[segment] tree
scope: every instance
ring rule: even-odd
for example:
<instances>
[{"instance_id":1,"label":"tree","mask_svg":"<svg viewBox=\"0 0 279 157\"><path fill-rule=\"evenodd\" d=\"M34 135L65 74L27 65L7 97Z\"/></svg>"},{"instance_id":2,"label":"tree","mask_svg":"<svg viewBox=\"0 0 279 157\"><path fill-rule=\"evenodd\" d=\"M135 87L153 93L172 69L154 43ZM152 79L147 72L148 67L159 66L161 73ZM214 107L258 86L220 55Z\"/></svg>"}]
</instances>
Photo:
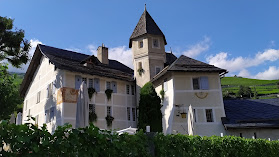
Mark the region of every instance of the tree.
<instances>
[{"instance_id":1,"label":"tree","mask_svg":"<svg viewBox=\"0 0 279 157\"><path fill-rule=\"evenodd\" d=\"M162 121L161 104L161 100L160 98L157 94L154 88L150 82L148 82L141 88L140 93L139 109L138 124L138 128L141 129L145 130L146 126L150 125L151 132L162 132Z\"/></svg>"},{"instance_id":2,"label":"tree","mask_svg":"<svg viewBox=\"0 0 279 157\"><path fill-rule=\"evenodd\" d=\"M0 16L0 61L5 60L6 60L10 63L15 67L19 68L22 64L26 64L29 58L28 56L28 52L30 48L30 42L24 38L25 35L23 30L12 29L14 28L13 24L13 20L9 18L3 17Z\"/></svg>"},{"instance_id":3,"label":"tree","mask_svg":"<svg viewBox=\"0 0 279 157\"><path fill-rule=\"evenodd\" d=\"M240 85L239 89L237 93L237 97L242 97L251 98L252 93L253 95L251 88L248 86L246 86Z\"/></svg>"},{"instance_id":4,"label":"tree","mask_svg":"<svg viewBox=\"0 0 279 157\"><path fill-rule=\"evenodd\" d=\"M6 60L10 63L15 67L19 68L22 64L26 64L29 60L28 53L30 46L30 42L24 38L25 35L23 30L14 28L12 19L0 16L0 61ZM0 113L0 119L7 119L11 113L17 109L17 105L22 105L22 99L19 94L19 88L14 82L16 75L11 75L7 72L8 66L0 63L0 108L1 106Z\"/></svg>"},{"instance_id":5,"label":"tree","mask_svg":"<svg viewBox=\"0 0 279 157\"><path fill-rule=\"evenodd\" d=\"M10 75L7 71L8 67L5 65L1 65L0 63L0 109L0 120L3 119L8 119L10 114L17 109L17 105L21 104L23 100L22 99L19 94L19 89L14 82L16 75Z\"/></svg>"}]
</instances>

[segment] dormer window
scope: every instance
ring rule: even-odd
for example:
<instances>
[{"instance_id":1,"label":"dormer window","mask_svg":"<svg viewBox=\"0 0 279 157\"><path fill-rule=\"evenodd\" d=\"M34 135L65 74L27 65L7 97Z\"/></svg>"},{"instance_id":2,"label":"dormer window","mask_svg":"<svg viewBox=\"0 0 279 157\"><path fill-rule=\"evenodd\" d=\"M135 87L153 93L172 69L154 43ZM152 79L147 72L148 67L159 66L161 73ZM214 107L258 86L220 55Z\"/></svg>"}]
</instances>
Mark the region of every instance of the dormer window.
<instances>
[{"instance_id":1,"label":"dormer window","mask_svg":"<svg viewBox=\"0 0 279 157\"><path fill-rule=\"evenodd\" d=\"M154 38L153 41L152 47L155 48L159 48L159 42L158 38Z\"/></svg>"},{"instance_id":2,"label":"dormer window","mask_svg":"<svg viewBox=\"0 0 279 157\"><path fill-rule=\"evenodd\" d=\"M139 46L138 44L139 48L143 48L143 40L142 40L140 41L139 42Z\"/></svg>"}]
</instances>

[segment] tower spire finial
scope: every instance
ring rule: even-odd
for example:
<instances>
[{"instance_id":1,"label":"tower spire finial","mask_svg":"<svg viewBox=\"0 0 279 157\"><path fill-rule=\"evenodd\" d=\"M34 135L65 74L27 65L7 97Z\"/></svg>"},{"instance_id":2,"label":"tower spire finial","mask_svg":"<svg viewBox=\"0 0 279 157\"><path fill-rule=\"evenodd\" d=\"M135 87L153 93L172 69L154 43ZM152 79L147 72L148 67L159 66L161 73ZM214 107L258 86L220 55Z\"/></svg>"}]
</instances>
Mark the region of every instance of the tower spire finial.
<instances>
[{"instance_id":1,"label":"tower spire finial","mask_svg":"<svg viewBox=\"0 0 279 157\"><path fill-rule=\"evenodd\" d=\"M144 11L146 11L146 5L145 3L145 7Z\"/></svg>"}]
</instances>

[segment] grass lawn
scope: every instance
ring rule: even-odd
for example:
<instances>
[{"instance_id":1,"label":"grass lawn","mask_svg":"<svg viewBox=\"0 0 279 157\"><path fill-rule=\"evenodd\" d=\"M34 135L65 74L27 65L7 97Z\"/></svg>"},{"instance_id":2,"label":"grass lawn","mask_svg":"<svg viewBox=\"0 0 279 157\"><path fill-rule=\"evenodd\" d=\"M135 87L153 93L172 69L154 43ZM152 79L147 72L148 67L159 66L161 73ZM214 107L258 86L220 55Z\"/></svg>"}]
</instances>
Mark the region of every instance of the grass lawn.
<instances>
[{"instance_id":1,"label":"grass lawn","mask_svg":"<svg viewBox=\"0 0 279 157\"><path fill-rule=\"evenodd\" d=\"M251 88L252 92L257 91L259 95L264 95L275 94L279 93L279 88L278 90L277 82L279 82L279 80L262 80L245 78L235 77L226 77L221 79L222 88L223 92L227 92L225 91L236 93L239 89L239 85L248 86Z\"/></svg>"}]
</instances>

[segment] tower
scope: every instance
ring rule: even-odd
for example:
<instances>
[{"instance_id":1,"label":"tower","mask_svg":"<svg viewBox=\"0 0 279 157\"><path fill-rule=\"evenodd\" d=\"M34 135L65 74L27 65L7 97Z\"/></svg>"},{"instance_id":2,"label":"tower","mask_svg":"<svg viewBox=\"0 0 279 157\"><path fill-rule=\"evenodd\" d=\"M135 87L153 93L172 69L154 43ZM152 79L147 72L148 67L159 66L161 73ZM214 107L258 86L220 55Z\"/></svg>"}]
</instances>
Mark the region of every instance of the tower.
<instances>
[{"instance_id":1,"label":"tower","mask_svg":"<svg viewBox=\"0 0 279 157\"><path fill-rule=\"evenodd\" d=\"M148 82L157 74L164 68L164 64L166 60L165 46L167 43L164 35L153 19L150 15L145 8L145 9L139 20L130 38L129 44L129 48L132 48L133 55L134 71L134 76L136 79L137 86L141 87Z\"/></svg>"}]
</instances>

